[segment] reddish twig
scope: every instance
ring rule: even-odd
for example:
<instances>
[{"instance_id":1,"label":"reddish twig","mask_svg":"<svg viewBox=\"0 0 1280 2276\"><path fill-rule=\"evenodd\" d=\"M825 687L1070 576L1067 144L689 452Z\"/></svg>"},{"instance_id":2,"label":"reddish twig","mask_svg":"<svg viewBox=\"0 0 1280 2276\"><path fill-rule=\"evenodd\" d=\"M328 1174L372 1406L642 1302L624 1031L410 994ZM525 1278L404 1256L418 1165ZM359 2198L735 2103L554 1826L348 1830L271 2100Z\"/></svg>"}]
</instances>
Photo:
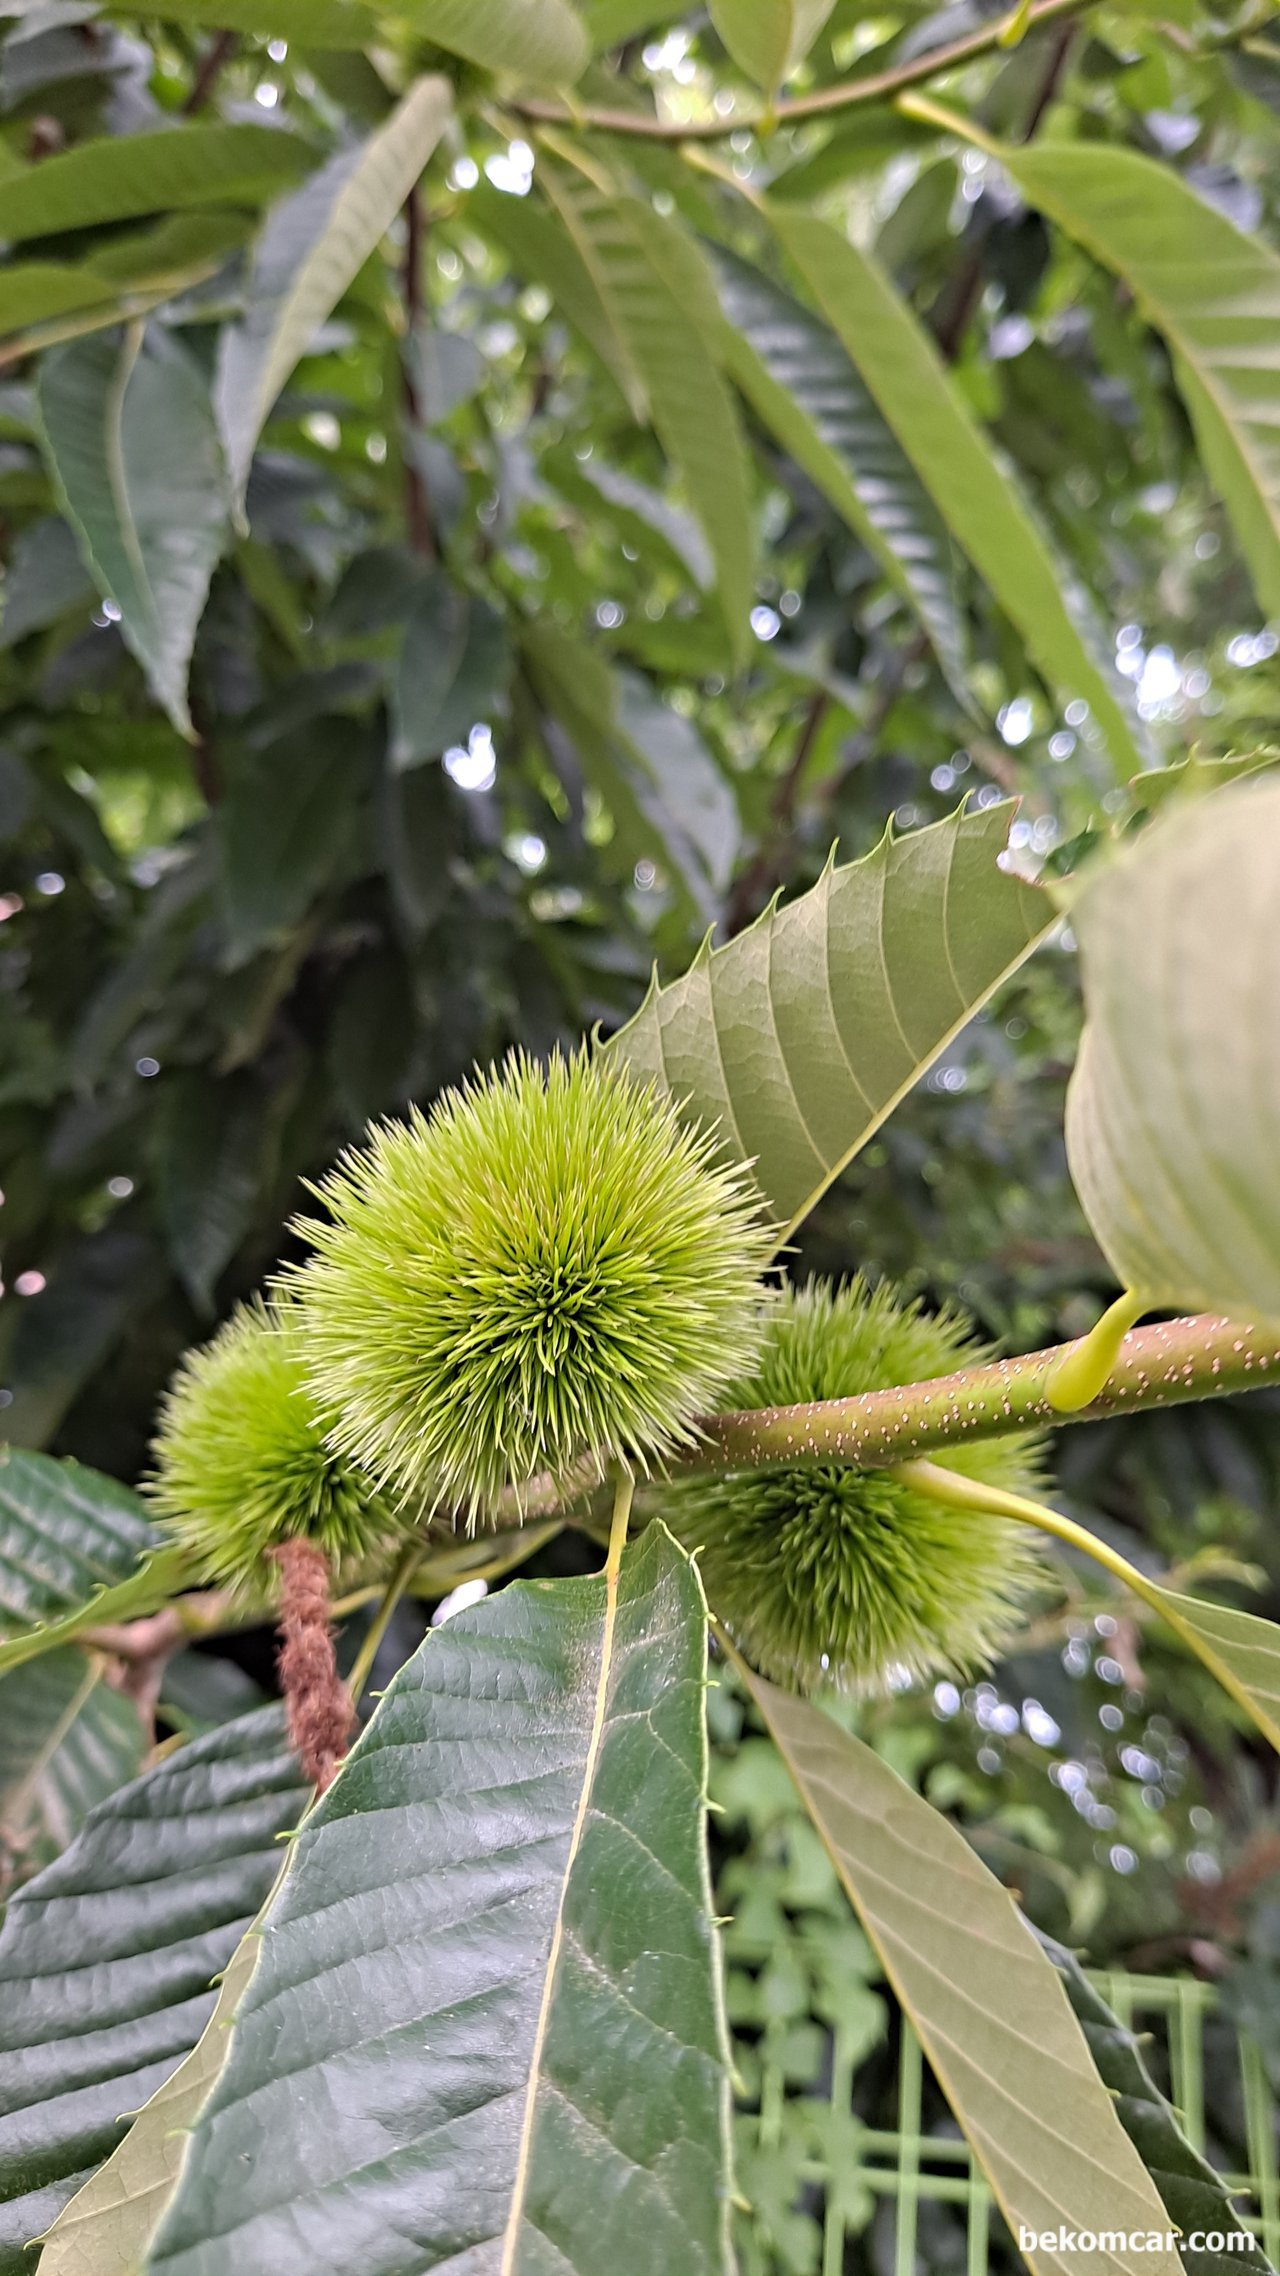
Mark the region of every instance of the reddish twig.
<instances>
[{"instance_id":1,"label":"reddish twig","mask_svg":"<svg viewBox=\"0 0 1280 2276\"><path fill-rule=\"evenodd\" d=\"M725 913L724 928L729 937L737 934L757 916L780 881L787 841L790 835L803 774L831 700L827 690L818 687L808 704L790 763L775 787L769 808L770 831L757 848L754 858L736 881Z\"/></svg>"},{"instance_id":2,"label":"reddish twig","mask_svg":"<svg viewBox=\"0 0 1280 2276\"><path fill-rule=\"evenodd\" d=\"M406 239L403 272L403 293L406 328L402 366L402 387L406 432L402 456L404 475L406 519L412 550L425 560L435 560L436 548L425 479L414 455L414 442L421 425L422 408L412 364L414 347L422 312L422 267L424 247L424 227L419 190L415 183L405 202Z\"/></svg>"},{"instance_id":3,"label":"reddish twig","mask_svg":"<svg viewBox=\"0 0 1280 2276\"><path fill-rule=\"evenodd\" d=\"M321 1793L330 1785L346 1751L355 1720L350 1694L338 1674L330 1613L329 1563L322 1550L309 1540L293 1539L272 1552L281 1569L279 1673L286 1706L289 1735L305 1774Z\"/></svg>"},{"instance_id":4,"label":"reddish twig","mask_svg":"<svg viewBox=\"0 0 1280 2276\"><path fill-rule=\"evenodd\" d=\"M237 48L237 35L233 30L221 30L203 56L191 89L182 107L184 116L193 116L202 109L212 93L222 70Z\"/></svg>"},{"instance_id":5,"label":"reddish twig","mask_svg":"<svg viewBox=\"0 0 1280 2276\"><path fill-rule=\"evenodd\" d=\"M540 123L668 142L700 142L724 139L744 130L784 127L868 103L886 103L902 92L969 63L999 48L1008 17L999 16L987 20L978 30L896 66L775 103L763 117L754 118L736 111L692 121L662 119L646 112L603 109L588 104L577 110L540 99L526 99L509 106L516 114ZM1087 5L1087 0L1035 0L1027 18L1027 29L1063 18Z\"/></svg>"}]
</instances>

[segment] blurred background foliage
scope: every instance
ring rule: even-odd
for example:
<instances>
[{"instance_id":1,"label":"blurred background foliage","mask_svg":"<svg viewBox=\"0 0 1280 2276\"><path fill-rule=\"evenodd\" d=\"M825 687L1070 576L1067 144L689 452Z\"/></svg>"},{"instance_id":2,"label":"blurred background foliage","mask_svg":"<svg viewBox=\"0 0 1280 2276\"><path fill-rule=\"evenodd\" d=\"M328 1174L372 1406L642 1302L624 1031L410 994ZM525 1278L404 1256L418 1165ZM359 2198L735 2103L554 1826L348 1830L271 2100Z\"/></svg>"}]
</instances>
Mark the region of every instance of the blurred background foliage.
<instances>
[{"instance_id":1,"label":"blurred background foliage","mask_svg":"<svg viewBox=\"0 0 1280 2276\"><path fill-rule=\"evenodd\" d=\"M1020 797L1013 851L1035 868L1130 796L1081 703L1061 705L988 590L945 537L939 542L960 658L943 665L897 581L746 403L745 492L757 541L748 641L719 608L703 498L637 410L574 293L550 152L481 64L438 51L404 14L366 43L309 44L304 9L177 5L155 15L70 0L0 10L0 238L6 185L97 140L237 121L302 139L306 167L378 129L412 70L445 67L460 101L421 186L287 379L256 451L243 516L215 571L190 658L190 738L158 702L73 534L40 371L56 356L117 343L123 315L158 390L209 375L246 292L246 249L281 177L163 210L28 232L0 280L0 1271L0 1430L135 1481L169 1370L286 1253L304 1187L371 1118L423 1101L515 1042L539 1053L631 1012L654 964L678 972L707 928L740 929L778 889L810 883L837 838L847 856L976 798ZM1165 349L1121 285L1022 203L995 163L872 104L715 145L732 178L814 206L874 251L941 348L957 389L1032 503L1062 568L1100 607L1119 680L1159 761L1247 749L1273 731L1280 653L1196 448ZM1170 1641L1120 1618L1084 1569L1011 1662L968 1690L946 1684L847 1712L902 1773L957 1818L1042 1925L1102 1961L1209 1973L1260 2032L1280 2086L1280 1810L1264 1746ZM1008 1349L1079 1333L1109 1285L1066 1178L1060 1120L1079 1016L1069 933L984 1011L821 1206L802 1236L797 1272L864 1270L961 1303ZM958 86L985 129L1016 141L1042 131L1156 156L1212 205L1266 238L1280 220L1280 53L1263 6L1133 0L1064 12L978 60ZM798 2111L758 2192L787 2271L820 2265L794 2176L837 2012L871 2055L889 2013L866 1948L777 1758L729 1682L714 1696L718 1863L745 2094L755 2046L781 2033ZM1261 1568L1260 1610L1280 1611L1280 1402L1266 1395L1060 1433L1056 1481L1066 1506L1141 1564L1220 1553ZM579 92L624 110L750 112L750 90L706 11L592 0L581 9L599 51ZM793 84L804 92L902 63L995 22L987 0L837 0ZM752 277L777 293L747 206L727 181L638 136L624 149L631 193L720 249L725 309L744 311ZM265 1636L186 1653L170 1667L165 1712L176 1730L238 1712L272 1679ZM163 515L173 456L158 428L132 439L140 525ZM96 330L55 306L34 271L76 272L107 304ZM429 1615L408 1607L383 1647L393 1665ZM45 1835L8 1827L16 1863L40 1863ZM539 1553L545 1571L582 1552L570 1535Z\"/></svg>"}]
</instances>

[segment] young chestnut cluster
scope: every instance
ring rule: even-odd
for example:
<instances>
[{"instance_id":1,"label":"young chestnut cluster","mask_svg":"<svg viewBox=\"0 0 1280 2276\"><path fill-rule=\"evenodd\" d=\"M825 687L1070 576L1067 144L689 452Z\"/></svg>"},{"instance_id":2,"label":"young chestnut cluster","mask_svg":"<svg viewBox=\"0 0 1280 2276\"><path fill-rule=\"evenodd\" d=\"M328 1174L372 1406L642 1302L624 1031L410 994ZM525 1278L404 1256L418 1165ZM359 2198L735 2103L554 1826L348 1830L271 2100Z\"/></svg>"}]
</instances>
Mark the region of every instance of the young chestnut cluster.
<instances>
[{"instance_id":1,"label":"young chestnut cluster","mask_svg":"<svg viewBox=\"0 0 1280 2276\"><path fill-rule=\"evenodd\" d=\"M389 1560L406 1534L434 1515L477 1527L519 1517L535 1479L576 1491L618 1468L656 1476L656 1509L699 1558L712 1607L762 1671L807 1691L823 1681L860 1686L983 1661L1005 1640L1040 1569L1014 1524L941 1508L888 1474L793 1462L720 1477L666 1476L668 1459L696 1440L699 1417L715 1410L820 1400L917 1380L981 1355L955 1315L930 1316L862 1283L778 1294L764 1285L775 1242L749 1174L617 1062L584 1052L541 1067L522 1055L438 1100L430 1115L378 1126L315 1190L325 1214L298 1225L312 1246L308 1261L283 1275L270 1302L245 1305L179 1370L162 1410L151 1491L158 1510L209 1580L264 1593L286 1545L304 1542L334 1565ZM1005 1440L957 1454L965 1473L1017 1491L1035 1483L1035 1453L1026 1441Z\"/></svg>"}]
</instances>

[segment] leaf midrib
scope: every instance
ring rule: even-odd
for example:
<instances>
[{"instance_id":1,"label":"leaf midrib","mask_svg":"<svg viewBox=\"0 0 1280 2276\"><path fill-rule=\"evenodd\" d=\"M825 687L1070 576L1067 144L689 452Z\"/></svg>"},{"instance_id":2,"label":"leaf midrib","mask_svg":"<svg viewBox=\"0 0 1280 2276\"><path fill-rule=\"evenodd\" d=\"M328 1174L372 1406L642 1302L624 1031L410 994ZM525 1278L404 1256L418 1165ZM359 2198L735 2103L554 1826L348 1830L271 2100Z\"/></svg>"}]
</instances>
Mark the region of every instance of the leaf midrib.
<instances>
[{"instance_id":1,"label":"leaf midrib","mask_svg":"<svg viewBox=\"0 0 1280 2276\"><path fill-rule=\"evenodd\" d=\"M558 1973L565 1940L565 1910L569 1887L585 1829L603 1735L615 1639L620 1560L611 1551L605 1571L606 1597L599 1666L589 1740L583 1768L582 1783L560 1886L530 2064L515 2175L503 2240L499 2276L513 2276L530 2175L539 2089Z\"/></svg>"}]
</instances>

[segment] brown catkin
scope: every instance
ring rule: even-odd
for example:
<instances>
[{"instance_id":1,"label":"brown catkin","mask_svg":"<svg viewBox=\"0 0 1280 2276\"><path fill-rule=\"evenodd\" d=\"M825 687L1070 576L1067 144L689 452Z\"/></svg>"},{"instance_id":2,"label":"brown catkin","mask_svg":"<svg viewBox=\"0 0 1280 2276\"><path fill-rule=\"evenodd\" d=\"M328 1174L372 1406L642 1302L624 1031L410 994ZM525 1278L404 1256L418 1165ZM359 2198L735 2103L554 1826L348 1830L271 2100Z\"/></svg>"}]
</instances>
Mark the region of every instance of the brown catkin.
<instances>
[{"instance_id":1,"label":"brown catkin","mask_svg":"<svg viewBox=\"0 0 1280 2276\"><path fill-rule=\"evenodd\" d=\"M279 1674L286 1705L289 1735L305 1773L320 1793L329 1786L344 1756L356 1718L350 1695L338 1673L330 1617L329 1562L315 1543L296 1537L271 1552L281 1569Z\"/></svg>"}]
</instances>

